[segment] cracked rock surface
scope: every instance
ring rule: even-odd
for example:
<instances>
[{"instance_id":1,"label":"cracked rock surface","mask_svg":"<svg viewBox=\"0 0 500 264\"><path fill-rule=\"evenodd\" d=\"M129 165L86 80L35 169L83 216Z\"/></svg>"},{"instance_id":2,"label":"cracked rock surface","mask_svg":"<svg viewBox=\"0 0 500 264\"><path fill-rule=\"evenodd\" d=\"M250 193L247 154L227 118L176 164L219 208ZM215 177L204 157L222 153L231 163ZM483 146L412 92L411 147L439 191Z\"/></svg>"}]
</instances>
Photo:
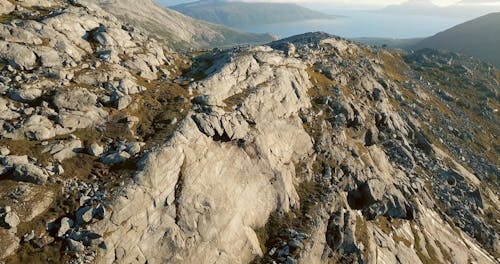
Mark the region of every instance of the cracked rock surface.
<instances>
[{"instance_id":1,"label":"cracked rock surface","mask_svg":"<svg viewBox=\"0 0 500 264\"><path fill-rule=\"evenodd\" d=\"M95 5L81 1L0 0L0 221L0 263L434 263L498 263L500 255L498 180L498 93L500 73L491 66L459 54L425 50L410 54L369 47L322 33L309 33L262 45L180 54L150 37L147 29L136 28Z\"/></svg>"}]
</instances>

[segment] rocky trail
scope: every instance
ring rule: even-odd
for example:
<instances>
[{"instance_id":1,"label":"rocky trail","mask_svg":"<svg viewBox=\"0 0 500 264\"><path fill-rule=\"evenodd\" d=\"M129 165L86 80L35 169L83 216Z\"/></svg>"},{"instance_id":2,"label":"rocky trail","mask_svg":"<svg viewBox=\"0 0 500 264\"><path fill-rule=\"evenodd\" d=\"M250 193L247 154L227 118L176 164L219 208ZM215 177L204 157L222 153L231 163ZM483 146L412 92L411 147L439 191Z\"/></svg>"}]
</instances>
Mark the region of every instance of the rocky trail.
<instances>
[{"instance_id":1,"label":"rocky trail","mask_svg":"<svg viewBox=\"0 0 500 264\"><path fill-rule=\"evenodd\" d=\"M180 54L149 35L148 29L121 21L96 5L80 1L0 0L0 263L432 263L498 263L500 256L498 117L500 72L490 65L459 54L425 50L409 54L364 46L323 33L309 33L263 45Z\"/></svg>"}]
</instances>

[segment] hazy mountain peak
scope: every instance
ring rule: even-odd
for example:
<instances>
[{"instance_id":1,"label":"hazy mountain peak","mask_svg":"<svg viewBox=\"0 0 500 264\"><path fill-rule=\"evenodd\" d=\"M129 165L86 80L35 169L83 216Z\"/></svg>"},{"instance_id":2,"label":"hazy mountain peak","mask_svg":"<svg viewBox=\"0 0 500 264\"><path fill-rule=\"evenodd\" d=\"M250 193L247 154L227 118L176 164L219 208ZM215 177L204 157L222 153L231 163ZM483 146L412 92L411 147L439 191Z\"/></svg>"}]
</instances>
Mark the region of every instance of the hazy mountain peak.
<instances>
[{"instance_id":1,"label":"hazy mountain peak","mask_svg":"<svg viewBox=\"0 0 500 264\"><path fill-rule=\"evenodd\" d=\"M415 48L429 48L449 50L463 53L475 56L486 61L494 64L498 67L500 67L500 55L499 51L500 39L500 12L491 13L475 19L466 22L444 31L424 40L415 46Z\"/></svg>"},{"instance_id":2,"label":"hazy mountain peak","mask_svg":"<svg viewBox=\"0 0 500 264\"><path fill-rule=\"evenodd\" d=\"M385 11L398 12L398 11L402 12L406 12L410 11L411 12L420 11L426 9L436 8L440 8L439 6L435 5L432 1L428 0L409 0L400 4L386 6L383 10Z\"/></svg>"},{"instance_id":3,"label":"hazy mountain peak","mask_svg":"<svg viewBox=\"0 0 500 264\"><path fill-rule=\"evenodd\" d=\"M234 26L279 23L315 19L331 19L334 17L329 15L303 7L293 3L278 3L229 1L209 0L203 0L194 2L172 6L171 8L194 18L214 23Z\"/></svg>"}]
</instances>

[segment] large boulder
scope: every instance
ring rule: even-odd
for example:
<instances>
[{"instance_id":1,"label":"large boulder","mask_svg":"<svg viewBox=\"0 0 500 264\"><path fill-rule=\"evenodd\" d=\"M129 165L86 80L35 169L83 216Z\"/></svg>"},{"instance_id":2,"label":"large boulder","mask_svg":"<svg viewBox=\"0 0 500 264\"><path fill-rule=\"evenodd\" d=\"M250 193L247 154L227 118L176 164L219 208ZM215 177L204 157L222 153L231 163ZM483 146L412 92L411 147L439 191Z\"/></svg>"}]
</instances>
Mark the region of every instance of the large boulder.
<instances>
[{"instance_id":1,"label":"large boulder","mask_svg":"<svg viewBox=\"0 0 500 264\"><path fill-rule=\"evenodd\" d=\"M82 151L82 143L80 140L76 139L72 139L68 140L63 140L55 142L47 146L42 152L43 153L50 153L56 160L61 161L71 158L77 155L77 153Z\"/></svg>"},{"instance_id":2,"label":"large boulder","mask_svg":"<svg viewBox=\"0 0 500 264\"><path fill-rule=\"evenodd\" d=\"M91 109L96 106L97 100L97 96L91 92L86 89L82 88L75 88L70 90L62 91L56 94L53 100L54 105L59 109L63 109L79 111L83 111Z\"/></svg>"},{"instance_id":3,"label":"large boulder","mask_svg":"<svg viewBox=\"0 0 500 264\"><path fill-rule=\"evenodd\" d=\"M40 62L40 66L49 68L54 67L61 67L62 65L62 61L57 51L49 47L42 46L38 46L34 51L37 56L38 57Z\"/></svg>"},{"instance_id":4,"label":"large boulder","mask_svg":"<svg viewBox=\"0 0 500 264\"><path fill-rule=\"evenodd\" d=\"M193 119L196 123L199 129L208 136L217 138L223 140L232 140L243 139L247 134L249 130L249 126L245 119L241 115L235 114L230 114L221 116L214 114L209 115L204 113L200 114L193 115Z\"/></svg>"},{"instance_id":5,"label":"large boulder","mask_svg":"<svg viewBox=\"0 0 500 264\"><path fill-rule=\"evenodd\" d=\"M19 164L15 166L14 171L12 178L17 181L19 181L37 184L42 184L46 182L49 176L47 172L42 168L30 163L26 163L28 164Z\"/></svg>"},{"instance_id":6,"label":"large boulder","mask_svg":"<svg viewBox=\"0 0 500 264\"><path fill-rule=\"evenodd\" d=\"M29 31L24 29L20 27L10 25L0 24L0 34L5 41L13 43L23 44L38 45L42 44L42 40L34 34Z\"/></svg>"},{"instance_id":7,"label":"large boulder","mask_svg":"<svg viewBox=\"0 0 500 264\"><path fill-rule=\"evenodd\" d=\"M0 59L6 60L13 66L19 69L24 70L31 70L36 66L37 62L37 58L34 52L29 48L25 46L19 44L6 42L0 40Z\"/></svg>"},{"instance_id":8,"label":"large boulder","mask_svg":"<svg viewBox=\"0 0 500 264\"><path fill-rule=\"evenodd\" d=\"M32 86L28 85L24 85L18 88L13 88L9 90L9 95L11 99L20 102L29 102L41 97L43 94L43 90L37 87Z\"/></svg>"},{"instance_id":9,"label":"large boulder","mask_svg":"<svg viewBox=\"0 0 500 264\"><path fill-rule=\"evenodd\" d=\"M4 259L12 254L19 248L20 244L20 239L14 234L2 228L0 228L0 259Z\"/></svg>"},{"instance_id":10,"label":"large boulder","mask_svg":"<svg viewBox=\"0 0 500 264\"><path fill-rule=\"evenodd\" d=\"M57 117L57 122L64 128L71 132L80 129L96 126L105 123L108 113L102 108L97 106L97 95L83 88L76 88L69 90L61 91L54 96L53 101L54 105L59 109L59 113Z\"/></svg>"},{"instance_id":11,"label":"large boulder","mask_svg":"<svg viewBox=\"0 0 500 264\"><path fill-rule=\"evenodd\" d=\"M11 120L20 117L20 114L14 111L10 108L10 105L8 100L0 97L0 119L7 120Z\"/></svg>"},{"instance_id":12,"label":"large boulder","mask_svg":"<svg viewBox=\"0 0 500 264\"><path fill-rule=\"evenodd\" d=\"M10 1L6 0L0 0L0 15L8 14L9 13L13 11L14 11L15 7Z\"/></svg>"},{"instance_id":13,"label":"large boulder","mask_svg":"<svg viewBox=\"0 0 500 264\"><path fill-rule=\"evenodd\" d=\"M26 120L23 124L22 129L26 137L31 140L46 140L51 138L56 135L56 131L52 122L47 117L39 115L33 115Z\"/></svg>"}]
</instances>

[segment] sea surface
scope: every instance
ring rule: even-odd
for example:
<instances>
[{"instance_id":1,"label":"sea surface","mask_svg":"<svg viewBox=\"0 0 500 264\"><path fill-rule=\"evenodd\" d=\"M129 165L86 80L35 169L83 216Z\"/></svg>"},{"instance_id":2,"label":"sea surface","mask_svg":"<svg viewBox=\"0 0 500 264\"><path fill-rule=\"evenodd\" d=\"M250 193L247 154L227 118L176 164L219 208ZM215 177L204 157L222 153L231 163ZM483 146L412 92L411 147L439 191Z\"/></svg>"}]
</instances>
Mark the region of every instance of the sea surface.
<instances>
[{"instance_id":1,"label":"sea surface","mask_svg":"<svg viewBox=\"0 0 500 264\"><path fill-rule=\"evenodd\" d=\"M430 36L466 21L464 18L411 15L392 14L373 11L343 10L335 10L327 13L339 16L335 19L323 19L293 22L270 24L260 24L235 26L239 30L256 33L272 33L277 34L282 37L286 37L307 32L321 31L347 38L371 37L384 38L417 38Z\"/></svg>"}]
</instances>

